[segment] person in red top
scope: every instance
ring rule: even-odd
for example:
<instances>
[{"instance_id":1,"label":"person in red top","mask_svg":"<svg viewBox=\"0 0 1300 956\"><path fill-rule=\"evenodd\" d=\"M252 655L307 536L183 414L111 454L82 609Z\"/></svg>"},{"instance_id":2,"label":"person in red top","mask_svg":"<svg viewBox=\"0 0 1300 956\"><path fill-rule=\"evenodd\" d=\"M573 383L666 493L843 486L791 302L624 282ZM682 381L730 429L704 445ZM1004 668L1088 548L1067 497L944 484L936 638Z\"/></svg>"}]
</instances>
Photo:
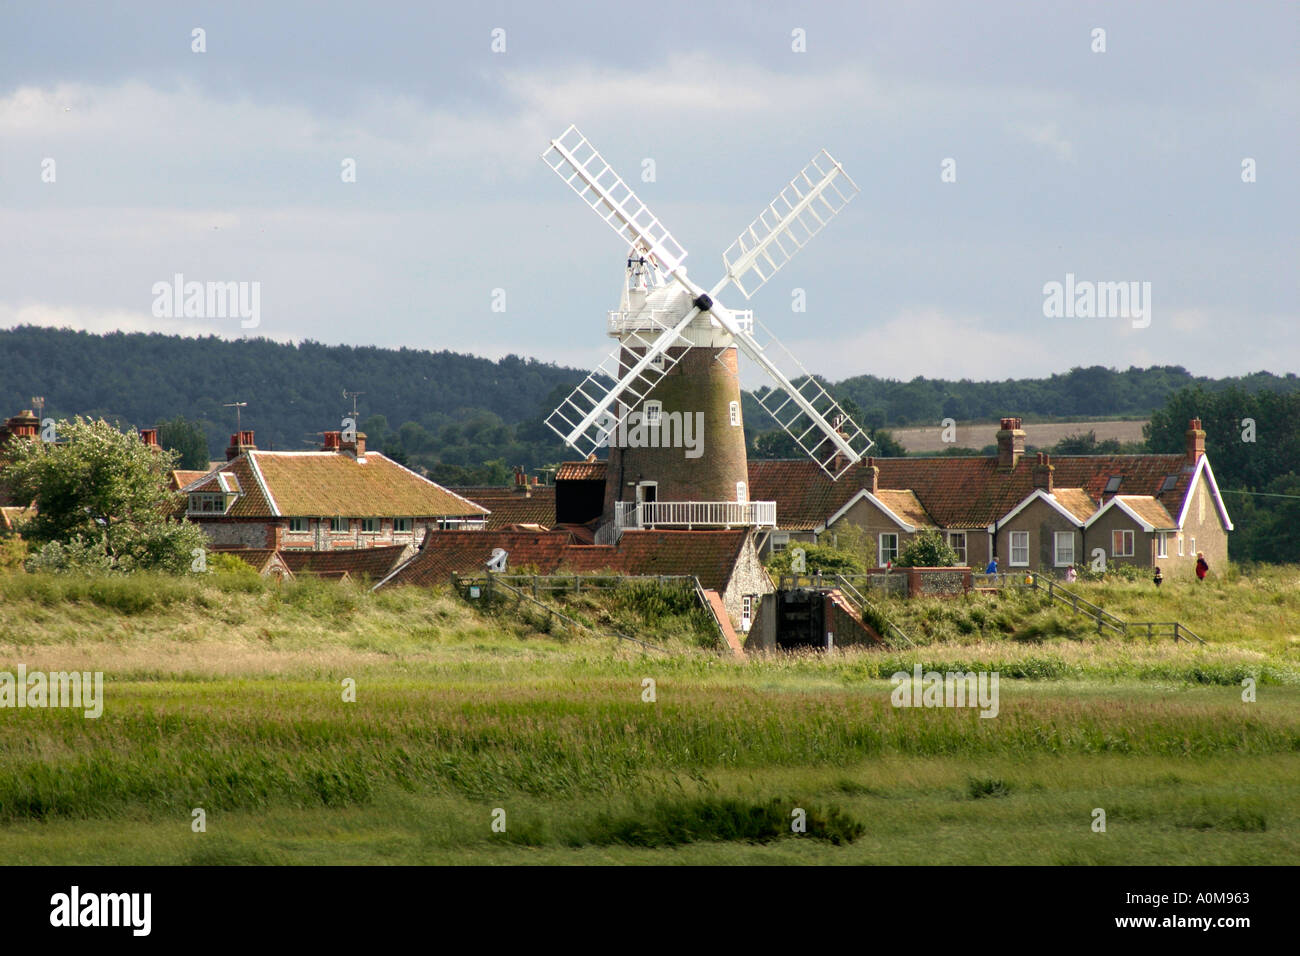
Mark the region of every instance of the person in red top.
<instances>
[{"instance_id":1,"label":"person in red top","mask_svg":"<svg viewBox=\"0 0 1300 956\"><path fill-rule=\"evenodd\" d=\"M1197 556L1196 571L1196 575L1200 581L1204 581L1209 570L1209 566L1204 557L1203 552L1198 552Z\"/></svg>"}]
</instances>

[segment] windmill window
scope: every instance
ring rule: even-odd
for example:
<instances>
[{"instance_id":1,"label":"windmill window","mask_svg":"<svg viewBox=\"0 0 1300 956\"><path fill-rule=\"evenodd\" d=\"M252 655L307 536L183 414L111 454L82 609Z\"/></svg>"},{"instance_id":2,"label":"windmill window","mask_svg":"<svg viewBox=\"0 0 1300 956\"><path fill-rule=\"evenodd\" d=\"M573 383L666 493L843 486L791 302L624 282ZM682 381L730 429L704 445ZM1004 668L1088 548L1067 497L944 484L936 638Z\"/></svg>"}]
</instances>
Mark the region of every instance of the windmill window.
<instances>
[{"instance_id":1,"label":"windmill window","mask_svg":"<svg viewBox=\"0 0 1300 956\"><path fill-rule=\"evenodd\" d=\"M654 426L660 424L662 417L662 403L657 401L645 402L644 411L644 421L646 425Z\"/></svg>"},{"instance_id":2,"label":"windmill window","mask_svg":"<svg viewBox=\"0 0 1300 956\"><path fill-rule=\"evenodd\" d=\"M736 483L736 488L737 502L742 503L746 503L747 499L747 493L746 484L743 480Z\"/></svg>"},{"instance_id":3,"label":"windmill window","mask_svg":"<svg viewBox=\"0 0 1300 956\"><path fill-rule=\"evenodd\" d=\"M731 401L729 404L729 410L730 426L737 427L741 425L740 411L740 405L738 401Z\"/></svg>"},{"instance_id":4,"label":"windmill window","mask_svg":"<svg viewBox=\"0 0 1300 956\"><path fill-rule=\"evenodd\" d=\"M660 352L652 356L649 365L652 369L660 370L664 370L664 354Z\"/></svg>"}]
</instances>

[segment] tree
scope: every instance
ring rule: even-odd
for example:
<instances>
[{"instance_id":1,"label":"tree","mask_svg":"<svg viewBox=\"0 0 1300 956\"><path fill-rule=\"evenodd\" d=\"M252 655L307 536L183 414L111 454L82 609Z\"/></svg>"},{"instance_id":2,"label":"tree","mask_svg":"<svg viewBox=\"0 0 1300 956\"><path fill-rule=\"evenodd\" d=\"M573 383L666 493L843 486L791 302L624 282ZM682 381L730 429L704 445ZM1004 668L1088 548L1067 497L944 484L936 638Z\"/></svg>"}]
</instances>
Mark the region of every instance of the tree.
<instances>
[{"instance_id":1,"label":"tree","mask_svg":"<svg viewBox=\"0 0 1300 956\"><path fill-rule=\"evenodd\" d=\"M159 443L163 448L178 453L178 467L183 469L207 471L209 462L207 440L203 427L196 422L190 421L179 415L176 419L160 421L157 426Z\"/></svg>"},{"instance_id":2,"label":"tree","mask_svg":"<svg viewBox=\"0 0 1300 956\"><path fill-rule=\"evenodd\" d=\"M107 569L126 571L150 569L180 572L190 569L195 548L206 548L207 536L193 523L168 518L175 506L174 494L167 488L167 476L176 465L176 452L156 450L142 443L134 432L124 434L106 420L88 421L79 417L56 425L59 442L17 441L8 445L9 459L0 474L18 500L34 502L38 514L18 529L37 552L29 562L32 567Z\"/></svg>"},{"instance_id":3,"label":"tree","mask_svg":"<svg viewBox=\"0 0 1300 956\"><path fill-rule=\"evenodd\" d=\"M775 574L790 573L792 551L800 547L805 551L806 573L841 574L861 574L865 572L865 565L857 555L853 552L822 544L792 543L787 549L774 553L769 559L767 567Z\"/></svg>"},{"instance_id":4,"label":"tree","mask_svg":"<svg viewBox=\"0 0 1300 956\"><path fill-rule=\"evenodd\" d=\"M958 554L952 549L938 530L928 529L919 533L903 547L894 564L899 567L951 567L958 563Z\"/></svg>"}]
</instances>

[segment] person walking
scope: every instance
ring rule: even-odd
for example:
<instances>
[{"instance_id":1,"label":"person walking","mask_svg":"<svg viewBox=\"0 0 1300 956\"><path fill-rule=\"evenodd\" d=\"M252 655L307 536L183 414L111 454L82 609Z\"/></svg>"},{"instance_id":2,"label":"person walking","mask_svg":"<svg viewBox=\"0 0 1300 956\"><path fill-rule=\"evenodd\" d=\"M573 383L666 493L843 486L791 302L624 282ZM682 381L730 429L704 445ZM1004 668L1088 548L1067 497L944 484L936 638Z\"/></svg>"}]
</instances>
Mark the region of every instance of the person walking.
<instances>
[{"instance_id":1,"label":"person walking","mask_svg":"<svg viewBox=\"0 0 1300 956\"><path fill-rule=\"evenodd\" d=\"M985 575L998 574L998 565L997 558L995 555L986 567Z\"/></svg>"},{"instance_id":2,"label":"person walking","mask_svg":"<svg viewBox=\"0 0 1300 956\"><path fill-rule=\"evenodd\" d=\"M1198 579L1203 582L1208 574L1209 568L1208 562L1205 560L1203 552L1197 552L1196 574Z\"/></svg>"}]
</instances>

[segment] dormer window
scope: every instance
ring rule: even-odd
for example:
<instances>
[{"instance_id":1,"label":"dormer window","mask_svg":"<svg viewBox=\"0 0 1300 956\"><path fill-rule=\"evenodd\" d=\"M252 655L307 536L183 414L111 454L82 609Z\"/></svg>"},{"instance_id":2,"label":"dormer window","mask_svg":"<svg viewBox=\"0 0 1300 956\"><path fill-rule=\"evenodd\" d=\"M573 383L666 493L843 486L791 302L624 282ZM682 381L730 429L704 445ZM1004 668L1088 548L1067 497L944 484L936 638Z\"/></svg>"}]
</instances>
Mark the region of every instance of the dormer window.
<instances>
[{"instance_id":1,"label":"dormer window","mask_svg":"<svg viewBox=\"0 0 1300 956\"><path fill-rule=\"evenodd\" d=\"M189 494L188 513L192 515L223 515L228 511L236 496L221 493L205 492L194 492Z\"/></svg>"}]
</instances>

